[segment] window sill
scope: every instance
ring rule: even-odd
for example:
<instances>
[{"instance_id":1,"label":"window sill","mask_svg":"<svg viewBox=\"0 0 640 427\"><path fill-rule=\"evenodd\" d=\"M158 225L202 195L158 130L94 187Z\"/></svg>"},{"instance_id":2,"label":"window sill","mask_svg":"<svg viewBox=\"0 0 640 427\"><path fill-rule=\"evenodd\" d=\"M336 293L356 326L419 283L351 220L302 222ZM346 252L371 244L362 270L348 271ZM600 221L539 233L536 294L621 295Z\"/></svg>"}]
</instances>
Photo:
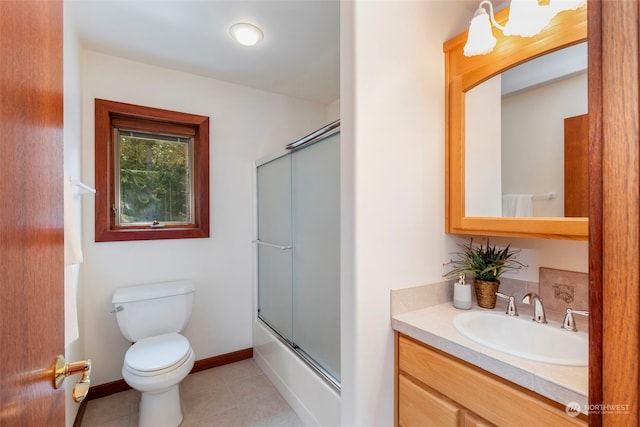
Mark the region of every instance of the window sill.
<instances>
[{"instance_id":1,"label":"window sill","mask_svg":"<svg viewBox=\"0 0 640 427\"><path fill-rule=\"evenodd\" d=\"M200 238L209 238L209 233L208 228L200 227L170 228L137 228L123 229L101 230L96 230L95 242L102 242L125 241L148 240L175 239Z\"/></svg>"}]
</instances>

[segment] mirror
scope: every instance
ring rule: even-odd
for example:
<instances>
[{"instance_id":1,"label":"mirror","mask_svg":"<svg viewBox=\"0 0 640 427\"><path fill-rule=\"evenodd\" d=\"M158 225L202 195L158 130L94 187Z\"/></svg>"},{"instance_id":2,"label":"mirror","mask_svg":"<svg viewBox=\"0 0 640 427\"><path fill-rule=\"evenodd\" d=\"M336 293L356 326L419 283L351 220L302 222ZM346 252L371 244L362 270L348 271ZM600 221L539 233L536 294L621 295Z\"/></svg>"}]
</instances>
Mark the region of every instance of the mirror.
<instances>
[{"instance_id":1,"label":"mirror","mask_svg":"<svg viewBox=\"0 0 640 427\"><path fill-rule=\"evenodd\" d=\"M577 138L587 134L580 129L588 121L580 119L587 114L587 46L585 42L561 49L531 60L498 74L466 92L465 99L465 212L466 216L507 217L586 217L587 181L579 178L587 176L586 163L578 161L587 152L588 140ZM489 170L485 166L499 158L499 164ZM572 185L579 180L580 186Z\"/></svg>"},{"instance_id":2,"label":"mirror","mask_svg":"<svg viewBox=\"0 0 640 427\"><path fill-rule=\"evenodd\" d=\"M541 33L533 37L505 37L499 30L493 29L498 44L490 54L470 57L463 56L462 49L467 37L467 31L444 43L446 71L446 232L463 234L496 235L586 240L588 231L587 206L586 139L588 134L586 64L587 13L585 6L578 10L560 12ZM504 26L509 10L505 9L496 15L496 20ZM541 76L536 69L545 71Z\"/></svg>"}]
</instances>

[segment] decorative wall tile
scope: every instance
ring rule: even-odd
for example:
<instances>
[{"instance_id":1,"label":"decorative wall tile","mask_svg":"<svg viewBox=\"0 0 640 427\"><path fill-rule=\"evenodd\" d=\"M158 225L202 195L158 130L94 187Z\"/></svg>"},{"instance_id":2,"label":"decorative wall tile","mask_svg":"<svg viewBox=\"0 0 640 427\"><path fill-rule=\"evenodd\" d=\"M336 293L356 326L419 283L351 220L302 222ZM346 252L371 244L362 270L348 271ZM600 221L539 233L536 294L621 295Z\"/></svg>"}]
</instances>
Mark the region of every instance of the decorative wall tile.
<instances>
[{"instance_id":1,"label":"decorative wall tile","mask_svg":"<svg viewBox=\"0 0 640 427\"><path fill-rule=\"evenodd\" d=\"M541 267L539 275L540 279L540 295L544 302L546 309L557 311L564 311L568 308L580 310L588 310L588 274L584 273L553 269L549 268Z\"/></svg>"},{"instance_id":2,"label":"decorative wall tile","mask_svg":"<svg viewBox=\"0 0 640 427\"><path fill-rule=\"evenodd\" d=\"M539 271L539 294L543 301L545 309L548 313L547 317L556 315L561 321L567 308L571 308L577 310L588 310L589 305L588 292L588 274L579 272L561 270L541 267ZM588 331L588 319L583 316L574 315L578 329L584 331Z\"/></svg>"}]
</instances>

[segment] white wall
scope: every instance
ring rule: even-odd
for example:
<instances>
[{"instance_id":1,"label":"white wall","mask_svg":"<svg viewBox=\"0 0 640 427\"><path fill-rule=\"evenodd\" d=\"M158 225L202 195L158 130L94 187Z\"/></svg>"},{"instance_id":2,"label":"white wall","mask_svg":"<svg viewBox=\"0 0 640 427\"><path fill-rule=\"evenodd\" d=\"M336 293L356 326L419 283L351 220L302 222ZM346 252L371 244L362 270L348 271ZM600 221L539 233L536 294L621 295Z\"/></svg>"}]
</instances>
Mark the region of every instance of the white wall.
<instances>
[{"instance_id":1,"label":"white wall","mask_svg":"<svg viewBox=\"0 0 640 427\"><path fill-rule=\"evenodd\" d=\"M64 114L64 170L72 178L77 179L81 177L81 77L81 51L75 30L66 24L63 29ZM76 310L81 319L83 311L82 298L75 295L70 289L77 291L81 265L65 266L65 299L75 298L77 306ZM65 380L66 427L72 426L79 407L73 400L71 394L74 385L79 379L77 375ZM82 338L65 344L65 357L68 362L75 362L85 358ZM81 218L81 203L79 199L75 199L75 210L76 218ZM65 3L63 3L64 22L68 22L68 10ZM65 314L74 309L73 304L65 305ZM79 233L81 227L79 223L75 225ZM70 323L69 320L65 320L65 324ZM81 323L77 326L81 328Z\"/></svg>"},{"instance_id":2,"label":"white wall","mask_svg":"<svg viewBox=\"0 0 640 427\"><path fill-rule=\"evenodd\" d=\"M466 238L444 235L444 70L442 43L464 29L473 13L450 1L400 1L343 1L341 11L342 214L342 426L393 426L393 343L390 322L390 290L442 281L443 264ZM569 242L532 239L496 239L491 241L523 248L521 259L531 267L516 278L537 281L537 267L541 265L585 272L587 248L586 242Z\"/></svg>"},{"instance_id":3,"label":"white wall","mask_svg":"<svg viewBox=\"0 0 640 427\"><path fill-rule=\"evenodd\" d=\"M500 166L501 162L501 76L497 75L470 90L465 94L465 128L464 133L465 155L465 216L502 216L502 175ZM493 164L497 167L487 167Z\"/></svg>"},{"instance_id":4,"label":"white wall","mask_svg":"<svg viewBox=\"0 0 640 427\"><path fill-rule=\"evenodd\" d=\"M393 335L390 325L389 290L441 281L442 263L446 253L444 226L444 63L442 43L462 29L473 13L468 10L448 1L343 1L341 13L341 82L343 210L342 273L342 426L393 426Z\"/></svg>"},{"instance_id":5,"label":"white wall","mask_svg":"<svg viewBox=\"0 0 640 427\"><path fill-rule=\"evenodd\" d=\"M194 280L197 291L192 318L184 333L190 341L198 360L252 346L252 274L252 174L253 160L282 149L283 145L324 125L328 114L325 105L290 98L184 73L117 58L84 50L82 89L83 126L82 139L84 180L93 184L94 168L94 97L209 116L211 125L211 237L207 239L94 243L94 202L86 199L83 208L83 240L85 259L82 270L81 284L85 290L85 309L84 326L86 355L94 361L93 383L99 384L119 379L124 354L129 344L120 334L110 304L114 289L121 286L183 278Z\"/></svg>"}]
</instances>

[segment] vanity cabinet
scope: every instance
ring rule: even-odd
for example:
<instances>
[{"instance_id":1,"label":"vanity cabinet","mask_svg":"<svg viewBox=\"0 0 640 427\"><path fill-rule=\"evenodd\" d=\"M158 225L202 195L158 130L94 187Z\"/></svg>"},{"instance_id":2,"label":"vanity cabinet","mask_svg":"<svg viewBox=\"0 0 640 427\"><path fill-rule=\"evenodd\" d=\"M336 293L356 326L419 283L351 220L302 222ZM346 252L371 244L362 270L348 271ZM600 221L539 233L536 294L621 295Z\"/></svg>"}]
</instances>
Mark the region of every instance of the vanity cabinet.
<instances>
[{"instance_id":1,"label":"vanity cabinet","mask_svg":"<svg viewBox=\"0 0 640 427\"><path fill-rule=\"evenodd\" d=\"M398 374L398 393L399 417L397 425L405 427L414 426L424 426L429 425L445 427L471 427L494 426L492 424L471 413L454 402L426 386L414 382L411 377L404 374Z\"/></svg>"},{"instance_id":2,"label":"vanity cabinet","mask_svg":"<svg viewBox=\"0 0 640 427\"><path fill-rule=\"evenodd\" d=\"M584 415L576 418L567 415L562 405L430 347L400 333L396 332L396 427L432 426L437 427L510 426L548 426L552 427L587 426Z\"/></svg>"}]
</instances>

